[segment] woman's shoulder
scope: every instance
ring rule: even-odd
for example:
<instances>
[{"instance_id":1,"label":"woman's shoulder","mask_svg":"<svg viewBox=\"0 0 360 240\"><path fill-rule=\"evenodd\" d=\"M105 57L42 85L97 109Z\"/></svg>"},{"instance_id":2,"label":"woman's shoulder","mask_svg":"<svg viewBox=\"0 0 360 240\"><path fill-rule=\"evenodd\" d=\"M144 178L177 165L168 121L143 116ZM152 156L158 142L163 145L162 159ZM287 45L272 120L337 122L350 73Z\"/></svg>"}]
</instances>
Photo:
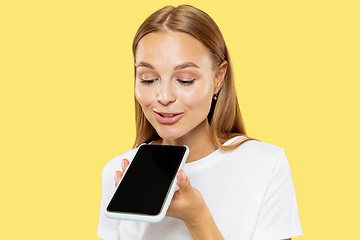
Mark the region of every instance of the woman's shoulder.
<instances>
[{"instance_id":1,"label":"woman's shoulder","mask_svg":"<svg viewBox=\"0 0 360 240\"><path fill-rule=\"evenodd\" d=\"M235 149L240 149L249 148L254 149L254 148L258 150L265 151L275 152L282 151L283 149L277 146L267 143L256 140L247 140L248 138L244 136L237 136L233 138L232 138L224 143L223 145L226 146L233 144L235 144L238 142L245 142L237 148Z\"/></svg>"},{"instance_id":2,"label":"woman's shoulder","mask_svg":"<svg viewBox=\"0 0 360 240\"><path fill-rule=\"evenodd\" d=\"M288 161L285 155L284 149L281 148L272 144L262 142L254 140L249 140L244 143L237 148L231 151L226 155L225 155L228 162L235 169L240 169L245 173L250 173L256 176L267 175L273 171L277 172L281 168L285 167L284 170L289 165Z\"/></svg>"},{"instance_id":3,"label":"woman's shoulder","mask_svg":"<svg viewBox=\"0 0 360 240\"><path fill-rule=\"evenodd\" d=\"M245 142L235 149L231 151L231 154L237 155L241 155L243 157L261 159L266 159L266 161L270 161L268 160L272 158L274 159L278 158L280 155L284 154L284 149L275 145L255 140L250 140ZM239 136L241 137L236 137L232 139L225 143L225 144L229 144L233 143L237 141L242 141L246 140L246 137L245 137Z\"/></svg>"}]
</instances>

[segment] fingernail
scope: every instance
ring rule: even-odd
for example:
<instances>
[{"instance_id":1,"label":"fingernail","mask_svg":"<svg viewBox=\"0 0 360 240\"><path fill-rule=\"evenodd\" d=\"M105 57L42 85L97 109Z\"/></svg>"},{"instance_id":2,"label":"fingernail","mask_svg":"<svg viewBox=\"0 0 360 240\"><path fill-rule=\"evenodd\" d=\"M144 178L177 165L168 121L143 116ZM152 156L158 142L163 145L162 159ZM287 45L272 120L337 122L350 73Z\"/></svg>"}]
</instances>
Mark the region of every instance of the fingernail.
<instances>
[{"instance_id":1,"label":"fingernail","mask_svg":"<svg viewBox=\"0 0 360 240\"><path fill-rule=\"evenodd\" d=\"M124 169L124 164L125 166L124 158L121 162L121 167L123 171Z\"/></svg>"},{"instance_id":2,"label":"fingernail","mask_svg":"<svg viewBox=\"0 0 360 240\"><path fill-rule=\"evenodd\" d=\"M184 182L186 179L186 175L184 170L182 173L182 178Z\"/></svg>"},{"instance_id":3,"label":"fingernail","mask_svg":"<svg viewBox=\"0 0 360 240\"><path fill-rule=\"evenodd\" d=\"M114 177L115 182L116 182L118 178L117 173L116 171Z\"/></svg>"}]
</instances>

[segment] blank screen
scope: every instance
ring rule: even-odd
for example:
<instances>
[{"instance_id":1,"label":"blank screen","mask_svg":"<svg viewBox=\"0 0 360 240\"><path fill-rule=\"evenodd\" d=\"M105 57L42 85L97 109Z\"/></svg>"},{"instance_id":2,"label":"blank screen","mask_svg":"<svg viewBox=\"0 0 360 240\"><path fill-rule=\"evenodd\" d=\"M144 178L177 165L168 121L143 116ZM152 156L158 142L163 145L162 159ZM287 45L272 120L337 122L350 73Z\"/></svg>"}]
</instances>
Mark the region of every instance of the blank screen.
<instances>
[{"instance_id":1,"label":"blank screen","mask_svg":"<svg viewBox=\"0 0 360 240\"><path fill-rule=\"evenodd\" d=\"M112 212L131 213L151 215L155 215L159 214L163 205L170 186L178 170L186 148L181 146L147 145L142 145L139 149L122 180L108 206L107 211Z\"/></svg>"}]
</instances>

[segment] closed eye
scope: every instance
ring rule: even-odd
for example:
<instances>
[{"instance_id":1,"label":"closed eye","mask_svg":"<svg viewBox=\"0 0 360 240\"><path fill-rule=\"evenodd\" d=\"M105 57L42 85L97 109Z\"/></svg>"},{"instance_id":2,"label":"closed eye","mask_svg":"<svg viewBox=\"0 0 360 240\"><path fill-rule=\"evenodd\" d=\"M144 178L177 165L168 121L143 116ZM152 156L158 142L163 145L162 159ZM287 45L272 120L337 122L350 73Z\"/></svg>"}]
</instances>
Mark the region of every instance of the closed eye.
<instances>
[{"instance_id":1,"label":"closed eye","mask_svg":"<svg viewBox=\"0 0 360 240\"><path fill-rule=\"evenodd\" d=\"M141 83L147 84L151 84L155 82L157 79L158 78L153 78L155 79L141 79Z\"/></svg>"},{"instance_id":2,"label":"closed eye","mask_svg":"<svg viewBox=\"0 0 360 240\"><path fill-rule=\"evenodd\" d=\"M189 85L190 85L194 83L195 81L195 79L190 80L186 80L178 79L176 80L183 85L186 85L184 86Z\"/></svg>"}]
</instances>

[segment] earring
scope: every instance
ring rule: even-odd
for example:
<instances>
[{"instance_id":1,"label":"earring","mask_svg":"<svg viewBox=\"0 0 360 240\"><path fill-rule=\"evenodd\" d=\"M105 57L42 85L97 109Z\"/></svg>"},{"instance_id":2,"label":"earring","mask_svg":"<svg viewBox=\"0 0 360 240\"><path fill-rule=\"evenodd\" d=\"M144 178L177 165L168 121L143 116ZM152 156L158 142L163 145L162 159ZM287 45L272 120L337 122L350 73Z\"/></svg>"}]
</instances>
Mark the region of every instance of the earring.
<instances>
[{"instance_id":1,"label":"earring","mask_svg":"<svg viewBox=\"0 0 360 240\"><path fill-rule=\"evenodd\" d=\"M217 94L214 94L214 95L213 99L216 100L217 100Z\"/></svg>"}]
</instances>

